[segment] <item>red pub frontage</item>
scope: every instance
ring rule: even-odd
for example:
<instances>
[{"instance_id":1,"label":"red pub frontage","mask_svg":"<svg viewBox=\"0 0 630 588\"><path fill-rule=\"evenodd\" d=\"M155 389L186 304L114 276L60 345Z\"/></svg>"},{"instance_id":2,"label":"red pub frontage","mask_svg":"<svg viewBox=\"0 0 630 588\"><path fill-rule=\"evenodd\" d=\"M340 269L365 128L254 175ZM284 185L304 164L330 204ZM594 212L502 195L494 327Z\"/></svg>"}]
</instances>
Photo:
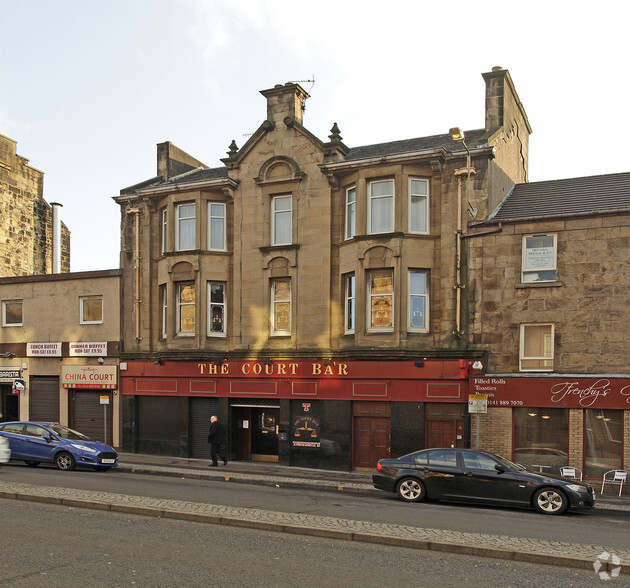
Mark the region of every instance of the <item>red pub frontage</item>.
<instances>
[{"instance_id":1,"label":"red pub frontage","mask_svg":"<svg viewBox=\"0 0 630 588\"><path fill-rule=\"evenodd\" d=\"M515 461L526 464L548 473L558 473L561 466L578 467L586 478L601 478L604 472L614 469L627 469L630 455L630 378L607 375L583 376L554 374L546 376L489 375L471 378L469 391L473 394L485 394L488 398L488 411L480 426L485 448L513 457Z\"/></svg>"},{"instance_id":2,"label":"red pub frontage","mask_svg":"<svg viewBox=\"0 0 630 588\"><path fill-rule=\"evenodd\" d=\"M244 361L172 361L168 360L132 361L121 364L121 389L124 407L123 433L125 446L137 452L199 458L208 458L207 434L210 416L216 415L229 427L229 459L278 462L283 465L344 470L373 468L378 459L432 446L463 447L469 445L470 427L467 415L468 386L471 364L465 359L432 359L396 361L289 360L265 359Z\"/></svg>"}]
</instances>

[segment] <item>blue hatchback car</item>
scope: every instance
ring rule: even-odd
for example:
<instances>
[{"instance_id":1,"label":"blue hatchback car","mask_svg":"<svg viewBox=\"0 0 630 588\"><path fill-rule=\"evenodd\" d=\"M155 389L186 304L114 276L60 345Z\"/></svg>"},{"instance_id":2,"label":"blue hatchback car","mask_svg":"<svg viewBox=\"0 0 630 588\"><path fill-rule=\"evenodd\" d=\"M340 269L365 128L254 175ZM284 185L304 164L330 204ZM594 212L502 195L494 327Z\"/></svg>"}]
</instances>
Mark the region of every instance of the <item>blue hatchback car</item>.
<instances>
[{"instance_id":1,"label":"blue hatchback car","mask_svg":"<svg viewBox=\"0 0 630 588\"><path fill-rule=\"evenodd\" d=\"M0 423L0 435L8 440L11 452L11 460L20 460L33 467L43 463L54 463L59 470L73 470L76 466L90 467L97 471L104 471L118 465L118 456L115 450L108 445L91 439L87 436L62 425L51 423L32 422L8 422Z\"/></svg>"}]
</instances>

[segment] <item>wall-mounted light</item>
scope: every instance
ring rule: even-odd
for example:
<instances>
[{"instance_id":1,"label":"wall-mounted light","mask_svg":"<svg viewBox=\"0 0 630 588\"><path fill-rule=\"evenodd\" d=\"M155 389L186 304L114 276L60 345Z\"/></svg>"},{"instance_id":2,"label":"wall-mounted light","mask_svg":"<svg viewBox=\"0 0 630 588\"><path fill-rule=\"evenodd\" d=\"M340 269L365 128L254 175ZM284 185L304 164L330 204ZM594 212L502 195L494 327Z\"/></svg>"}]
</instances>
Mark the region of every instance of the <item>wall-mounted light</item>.
<instances>
[{"instance_id":1,"label":"wall-mounted light","mask_svg":"<svg viewBox=\"0 0 630 588\"><path fill-rule=\"evenodd\" d=\"M333 361L329 358L326 358L324 361L324 365L327 366L331 366L332 362Z\"/></svg>"},{"instance_id":2,"label":"wall-mounted light","mask_svg":"<svg viewBox=\"0 0 630 588\"><path fill-rule=\"evenodd\" d=\"M422 360L417 360L414 362L414 366L417 367L424 367L424 361Z\"/></svg>"},{"instance_id":3,"label":"wall-mounted light","mask_svg":"<svg viewBox=\"0 0 630 588\"><path fill-rule=\"evenodd\" d=\"M99 357L97 360L97 361L99 365L103 365L105 360L104 359L103 357Z\"/></svg>"},{"instance_id":4,"label":"wall-mounted light","mask_svg":"<svg viewBox=\"0 0 630 588\"><path fill-rule=\"evenodd\" d=\"M265 363L266 366L271 366L272 364L272 360L270 359L266 359L264 363Z\"/></svg>"},{"instance_id":5,"label":"wall-mounted light","mask_svg":"<svg viewBox=\"0 0 630 588\"><path fill-rule=\"evenodd\" d=\"M161 364L161 360L160 359L156 359L155 361L154 359L154 363L155 365L159 365Z\"/></svg>"}]
</instances>

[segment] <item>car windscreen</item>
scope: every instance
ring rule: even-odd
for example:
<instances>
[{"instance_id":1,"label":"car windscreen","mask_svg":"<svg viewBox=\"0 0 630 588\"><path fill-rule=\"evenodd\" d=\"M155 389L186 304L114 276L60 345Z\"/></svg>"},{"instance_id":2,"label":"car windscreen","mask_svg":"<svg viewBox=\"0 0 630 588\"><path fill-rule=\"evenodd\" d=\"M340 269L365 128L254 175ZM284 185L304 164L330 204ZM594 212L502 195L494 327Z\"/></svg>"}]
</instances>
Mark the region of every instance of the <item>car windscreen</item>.
<instances>
[{"instance_id":1,"label":"car windscreen","mask_svg":"<svg viewBox=\"0 0 630 588\"><path fill-rule=\"evenodd\" d=\"M502 464L508 468L513 470L522 471L526 470L527 469L523 466L519 464L513 462L501 456L495 454L495 458Z\"/></svg>"},{"instance_id":2,"label":"car windscreen","mask_svg":"<svg viewBox=\"0 0 630 588\"><path fill-rule=\"evenodd\" d=\"M58 436L58 437L71 440L91 440L88 436L66 427L58 425L51 425L47 427Z\"/></svg>"}]
</instances>

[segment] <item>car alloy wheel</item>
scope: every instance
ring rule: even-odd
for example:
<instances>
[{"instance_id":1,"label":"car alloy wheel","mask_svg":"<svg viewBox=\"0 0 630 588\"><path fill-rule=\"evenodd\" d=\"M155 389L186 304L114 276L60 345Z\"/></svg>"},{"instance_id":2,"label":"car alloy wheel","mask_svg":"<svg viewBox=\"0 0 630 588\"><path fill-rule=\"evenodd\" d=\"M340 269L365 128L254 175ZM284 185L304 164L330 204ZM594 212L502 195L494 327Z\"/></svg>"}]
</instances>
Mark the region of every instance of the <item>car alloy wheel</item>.
<instances>
[{"instance_id":1,"label":"car alloy wheel","mask_svg":"<svg viewBox=\"0 0 630 588\"><path fill-rule=\"evenodd\" d=\"M535 493L534 498L534 507L540 512L544 514L561 514L567 509L568 503L566 496L560 491L554 488L542 488Z\"/></svg>"},{"instance_id":2,"label":"car alloy wheel","mask_svg":"<svg viewBox=\"0 0 630 588\"><path fill-rule=\"evenodd\" d=\"M70 453L64 452L60 452L55 458L55 464L58 469L67 471L75 469L75 461L73 457Z\"/></svg>"},{"instance_id":3,"label":"car alloy wheel","mask_svg":"<svg viewBox=\"0 0 630 588\"><path fill-rule=\"evenodd\" d=\"M397 495L403 500L409 502L420 502L424 500L426 495L424 485L419 480L412 478L405 478L399 482L397 486Z\"/></svg>"}]
</instances>

